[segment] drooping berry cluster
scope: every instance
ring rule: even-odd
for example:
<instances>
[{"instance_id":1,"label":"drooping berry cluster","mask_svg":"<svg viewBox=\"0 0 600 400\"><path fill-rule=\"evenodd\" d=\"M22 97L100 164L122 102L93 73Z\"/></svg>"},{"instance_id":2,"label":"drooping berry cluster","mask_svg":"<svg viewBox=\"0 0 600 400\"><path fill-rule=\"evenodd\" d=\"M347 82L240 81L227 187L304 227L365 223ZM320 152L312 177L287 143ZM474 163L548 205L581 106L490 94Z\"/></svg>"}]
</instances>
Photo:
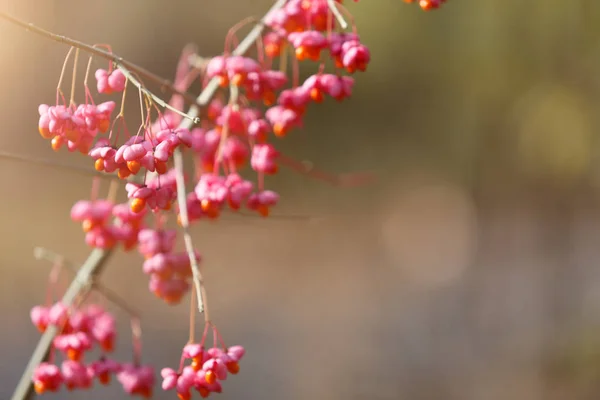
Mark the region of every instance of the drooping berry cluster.
<instances>
[{"instance_id":1,"label":"drooping berry cluster","mask_svg":"<svg viewBox=\"0 0 600 400\"><path fill-rule=\"evenodd\" d=\"M341 13L348 14L340 0L288 0L282 7L271 12L264 18L265 30L254 56L232 55L229 46L236 38L234 30L228 35L224 53L211 59L199 69L191 64L189 52L182 55L173 87L184 93L199 75L205 88L210 80L218 82L219 89L204 108L200 125L184 124L183 94L174 95L165 111L158 111L157 100L139 86L143 121L134 136L128 132L122 105L119 114L113 118L116 103L108 100L97 105L85 83L85 104L77 104L72 97L67 104L59 89L55 106L39 106L39 131L42 137L52 141L52 148L57 151L65 145L70 152L78 151L90 157L96 171L115 175L126 183L127 202L117 204L113 196L98 200L94 190L90 200L78 201L71 210L71 219L82 224L86 243L92 247L110 250L121 244L125 251L135 248L144 257L143 270L150 277L149 290L168 304L179 303L194 281L200 256L186 240L186 252L174 252L177 232L166 227L170 214L185 228L184 207L189 221L217 219L223 212L245 210L267 217L279 200L279 194L266 188L266 177L278 173L282 164L297 169L296 164L277 150L276 140L303 126L303 120L309 108L330 98L340 102L352 96L355 73L366 71L371 59L369 50L361 41L355 26L347 32ZM114 374L128 393L150 397L154 380L153 368L137 364L121 364L103 357L90 364L83 364L83 354L98 343L105 353L112 350L114 341L114 322L106 312L96 307L69 311L58 303L50 308L35 307L31 318L41 331L51 324L60 328L53 347L65 355L61 367L47 362L38 366L33 378L38 393L58 390L63 385L70 389L90 387L94 378L105 384ZM205 312L205 332L200 343L191 342L183 348L181 365L178 371L168 368L162 370L163 390L175 390L181 400L190 400L193 389L203 397L222 391L221 382L239 370L239 362L245 351L241 346L227 347ZM104 95L126 92L128 72L109 63L108 69L98 69L95 74L97 93ZM175 169L173 159L176 151L190 155L195 165L193 178L185 177L181 167ZM424 11L439 7L446 0L419 0ZM300 82L299 62L316 72ZM204 345L208 327L213 327L214 345L206 351ZM178 184L182 180L193 182L186 194ZM242 171L248 167L255 173L256 179L245 178ZM145 220L149 213L154 215L154 226ZM178 192L185 200L185 204L177 204Z\"/></svg>"},{"instance_id":2,"label":"drooping berry cluster","mask_svg":"<svg viewBox=\"0 0 600 400\"><path fill-rule=\"evenodd\" d=\"M117 243L122 243L125 251L130 250L136 246L138 242L138 235L140 230L143 226L143 219L145 215L145 209L138 213L132 212L128 203L116 204L109 200L82 200L75 203L71 210L71 220L82 223L82 228L86 235L85 238L87 244L92 247L103 249L112 249Z\"/></svg>"},{"instance_id":3,"label":"drooping berry cluster","mask_svg":"<svg viewBox=\"0 0 600 400\"><path fill-rule=\"evenodd\" d=\"M142 229L138 236L139 245L138 250L145 258L143 267L144 272L150 276L149 288L152 293L169 304L175 304L179 303L190 287L190 279L192 275L189 256L186 252L173 252L177 232L176 230L154 229ZM196 260L200 262L200 255L196 252Z\"/></svg>"},{"instance_id":4,"label":"drooping berry cluster","mask_svg":"<svg viewBox=\"0 0 600 400\"><path fill-rule=\"evenodd\" d=\"M82 104L78 105L72 104L68 106L64 105L49 106L45 104L40 105L38 110L40 115L38 127L41 136L46 139L50 139L52 148L56 151L63 147L66 142L68 150L72 152L77 151L87 154L91 147L97 135L102 134L107 132L110 126L111 116L116 104L112 101L108 101L97 105L93 104Z\"/></svg>"},{"instance_id":5,"label":"drooping berry cluster","mask_svg":"<svg viewBox=\"0 0 600 400\"><path fill-rule=\"evenodd\" d=\"M222 389L221 382L227 379L228 374L236 374L240 371L239 362L246 352L242 346L236 346L219 348L215 347L205 350L203 344L188 344L183 348L182 355L182 364L179 372L169 368L163 368L161 372L163 380L162 385L163 390L171 390L175 389L180 400L189 400L193 389L197 391L203 399L208 397L210 393L221 393ZM184 367L183 360L191 360L190 364Z\"/></svg>"},{"instance_id":6,"label":"drooping berry cluster","mask_svg":"<svg viewBox=\"0 0 600 400\"><path fill-rule=\"evenodd\" d=\"M112 376L116 376L123 386L127 393L150 397L154 383L154 371L152 367L123 364L105 356L114 350L116 335L115 318L108 312L98 305L91 305L78 310L70 309L59 301L51 306L35 306L31 311L31 320L40 332L44 332L50 326L55 326L59 333L54 337L51 355L51 360L55 358L57 350L63 356L60 366L50 361L41 363L34 372L33 377L34 389L39 394L58 391L63 386L70 390L91 388L95 379L103 385L109 384ZM94 347L98 347L102 353L100 358L90 363L85 363L84 359L87 352L91 351Z\"/></svg>"}]
</instances>

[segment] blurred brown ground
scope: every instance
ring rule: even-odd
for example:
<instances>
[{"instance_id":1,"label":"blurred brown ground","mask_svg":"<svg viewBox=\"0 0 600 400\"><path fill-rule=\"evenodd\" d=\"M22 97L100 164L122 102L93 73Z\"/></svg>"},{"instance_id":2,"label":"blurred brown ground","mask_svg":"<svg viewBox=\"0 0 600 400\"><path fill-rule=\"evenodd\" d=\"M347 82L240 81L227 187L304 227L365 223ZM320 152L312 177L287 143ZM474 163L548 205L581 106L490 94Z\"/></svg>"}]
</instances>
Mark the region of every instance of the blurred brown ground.
<instances>
[{"instance_id":1,"label":"blurred brown ground","mask_svg":"<svg viewBox=\"0 0 600 400\"><path fill-rule=\"evenodd\" d=\"M373 59L369 72L359 75L352 101L313 108L304 130L290 135L279 147L290 156L311 161L322 169L340 172L374 170L380 178L377 184L352 190L333 188L286 170L270 183L283 195L278 214L310 216L314 218L265 221L238 217L195 228L196 243L204 255L212 315L228 342L248 346L241 374L227 382L223 399L406 399L515 400L598 399L600 366L600 268L599 127L600 3L593 0L482 0L474 2L451 0L441 11L425 14L399 0L363 0L357 4L347 1L364 41L371 47ZM79 226L68 219L72 203L89 195L90 179L70 172L0 159L0 179L4 188L0 219L0 310L4 327L0 332L0 399L9 397L38 337L29 320L29 307L44 300L48 264L33 261L33 246L45 246L79 263L87 253ZM260 16L270 1L203 0L187 1L0 1L2 9L49 29L91 43L110 43L116 53L165 77L171 77L180 51L187 42L196 42L207 57L221 51L227 28L249 15ZM3 123L1 150L89 167L84 157L53 153L36 132L38 103L52 102L66 48L2 22L0 26L1 119ZM150 295L138 255L116 256L103 276L104 283L130 300L143 314L145 360L161 366L175 366L187 334L187 305L169 308ZM87 393L58 394L47 399L88 399L125 398L117 385ZM122 318L120 358L127 358L130 352L125 314ZM157 398L173 398L159 392Z\"/></svg>"}]
</instances>

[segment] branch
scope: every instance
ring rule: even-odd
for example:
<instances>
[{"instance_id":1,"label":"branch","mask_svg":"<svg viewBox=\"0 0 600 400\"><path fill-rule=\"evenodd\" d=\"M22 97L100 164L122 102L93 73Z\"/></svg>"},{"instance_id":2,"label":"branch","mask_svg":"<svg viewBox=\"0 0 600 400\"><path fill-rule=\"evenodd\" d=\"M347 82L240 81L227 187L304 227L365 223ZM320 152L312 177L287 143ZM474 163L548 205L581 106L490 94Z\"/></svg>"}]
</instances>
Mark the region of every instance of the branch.
<instances>
[{"instance_id":1,"label":"branch","mask_svg":"<svg viewBox=\"0 0 600 400\"><path fill-rule=\"evenodd\" d=\"M57 328L49 327L39 341L17 386L11 400L27 400L32 398L34 392L32 378L35 368L42 362L47 359L54 338L57 334ZM99 275L113 251L107 250L94 249L67 290L62 301L66 304L70 304L77 295L85 290L95 277ZM262 22L257 24L233 52L236 56L246 53L263 32L265 24ZM197 98L196 104L202 107L206 106L210 101L219 87L218 79L212 79ZM47 32L28 24L20 21L0 11L0 17L41 34L45 34ZM134 65L110 53L106 53L101 56L116 57L116 62L130 68ZM287 0L278 0L267 13L268 14L284 6ZM194 104L187 114L193 118L199 116L199 108ZM189 129L192 125L192 121L187 119L182 121L180 127ZM58 35L50 34L49 37L60 42L70 43L63 40L67 39ZM185 185L178 185L178 194L181 190L185 195ZM180 206L180 210L187 212L185 200ZM197 265L195 255L192 248L192 257L190 261ZM94 54L100 55L104 52L92 47ZM144 75L145 70L139 68L136 72L140 75ZM198 302L202 301L198 297Z\"/></svg>"},{"instance_id":2,"label":"branch","mask_svg":"<svg viewBox=\"0 0 600 400\"><path fill-rule=\"evenodd\" d=\"M65 164L47 160L34 158L22 155L15 154L0 150L0 158L4 158L20 162L29 163L69 170L85 175L112 180L123 181L117 176L99 172L88 168Z\"/></svg>"},{"instance_id":3,"label":"branch","mask_svg":"<svg viewBox=\"0 0 600 400\"><path fill-rule=\"evenodd\" d=\"M71 305L78 296L90 289L90 284L93 280L102 270L112 252L95 249L90 254L79 270L76 276L62 298L62 301L67 307ZM14 393L11 400L20 400L31 399L33 394L33 385L32 378L35 368L48 357L54 338L59 332L57 326L51 325L46 330L40 339L30 359Z\"/></svg>"},{"instance_id":4,"label":"branch","mask_svg":"<svg viewBox=\"0 0 600 400\"><path fill-rule=\"evenodd\" d=\"M180 111L173 108L160 98L148 90L134 77L132 73L151 81L160 86L162 91L166 90L173 94L180 95L189 103L193 104L195 100L190 94L180 91L168 80L164 79L142 67L128 61L113 53L64 36L56 34L19 19L5 12L0 11L0 18L4 19L35 33L53 40L85 51L91 54L105 59L114 63L116 67L120 69L129 81L148 96L152 98L157 104L174 112L184 117L192 119L195 124L200 120L196 117L190 117Z\"/></svg>"}]
</instances>

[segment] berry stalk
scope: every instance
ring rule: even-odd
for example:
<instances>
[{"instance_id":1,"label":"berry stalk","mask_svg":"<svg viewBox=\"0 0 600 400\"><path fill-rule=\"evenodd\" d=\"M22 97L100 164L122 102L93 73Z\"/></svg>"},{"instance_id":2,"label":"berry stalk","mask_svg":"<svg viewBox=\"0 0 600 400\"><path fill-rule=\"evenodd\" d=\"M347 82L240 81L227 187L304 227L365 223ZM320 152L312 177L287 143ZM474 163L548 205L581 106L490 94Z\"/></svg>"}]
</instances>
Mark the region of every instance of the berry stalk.
<instances>
[{"instance_id":1,"label":"berry stalk","mask_svg":"<svg viewBox=\"0 0 600 400\"><path fill-rule=\"evenodd\" d=\"M110 51L105 50L99 47L90 45L46 30L31 23L28 23L0 10L0 18L4 19L25 29L60 43L62 43L78 49L83 50L91 54L105 59L113 63L125 73L130 71L129 78L133 84L138 80L131 80L131 72L143 78L154 83L164 91L181 96L189 103L194 104L194 97L188 93L182 92L175 87L172 82L157 75L144 68L126 60ZM152 94L152 98L159 104L163 100Z\"/></svg>"}]
</instances>

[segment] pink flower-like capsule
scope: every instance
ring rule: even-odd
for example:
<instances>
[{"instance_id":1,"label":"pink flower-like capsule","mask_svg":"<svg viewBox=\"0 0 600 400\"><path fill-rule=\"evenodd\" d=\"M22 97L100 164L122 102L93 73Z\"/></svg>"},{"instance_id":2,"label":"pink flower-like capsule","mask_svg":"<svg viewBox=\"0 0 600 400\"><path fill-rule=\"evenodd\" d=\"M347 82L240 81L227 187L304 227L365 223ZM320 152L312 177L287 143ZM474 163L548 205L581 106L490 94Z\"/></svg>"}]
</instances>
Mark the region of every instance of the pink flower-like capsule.
<instances>
[{"instance_id":1,"label":"pink flower-like capsule","mask_svg":"<svg viewBox=\"0 0 600 400\"><path fill-rule=\"evenodd\" d=\"M45 139L51 139L56 136L57 133L50 130L50 126L51 118L49 111L50 106L46 104L41 104L38 108L39 116L40 114L38 125L38 129L41 136Z\"/></svg>"},{"instance_id":2,"label":"pink flower-like capsule","mask_svg":"<svg viewBox=\"0 0 600 400\"><path fill-rule=\"evenodd\" d=\"M169 253L158 253L145 260L143 264L143 269L144 273L150 275L154 275L162 279L169 279L174 273L171 267L171 262L169 257Z\"/></svg>"},{"instance_id":3,"label":"pink flower-like capsule","mask_svg":"<svg viewBox=\"0 0 600 400\"><path fill-rule=\"evenodd\" d=\"M177 253L173 253L169 254L169 258L172 271L179 276L183 278L188 278L192 276L191 265L189 256L187 252L181 252ZM201 254L195 251L195 255L197 263L200 263L202 259Z\"/></svg>"},{"instance_id":4,"label":"pink flower-like capsule","mask_svg":"<svg viewBox=\"0 0 600 400\"><path fill-rule=\"evenodd\" d=\"M329 19L330 10L326 0L312 0L310 1L304 1L301 3L303 8L306 12L313 28L318 31L327 31L328 27L333 29L335 23L335 19ZM329 26L327 25L329 20Z\"/></svg>"},{"instance_id":5,"label":"pink flower-like capsule","mask_svg":"<svg viewBox=\"0 0 600 400\"><path fill-rule=\"evenodd\" d=\"M161 371L161 375L163 378L162 386L163 390L170 390L175 389L180 400L191 400L191 389L195 386L197 378L197 372L191 366L185 366L180 374L170 368L165 368Z\"/></svg>"},{"instance_id":6,"label":"pink flower-like capsule","mask_svg":"<svg viewBox=\"0 0 600 400\"><path fill-rule=\"evenodd\" d=\"M290 109L296 111L297 114L303 114L307 106L311 99L309 91L303 86L300 86L295 88L282 91L279 96L277 103L286 109Z\"/></svg>"},{"instance_id":7,"label":"pink flower-like capsule","mask_svg":"<svg viewBox=\"0 0 600 400\"><path fill-rule=\"evenodd\" d=\"M238 138L234 136L229 136L225 141L222 147L222 153L223 161L228 165L231 170L235 170L242 167L246 164L248 159L249 153L248 147Z\"/></svg>"},{"instance_id":8,"label":"pink flower-like capsule","mask_svg":"<svg viewBox=\"0 0 600 400\"><path fill-rule=\"evenodd\" d=\"M74 113L73 119L77 118L81 119L81 122L77 124L84 127L89 135L95 137L98 131L104 133L107 131L110 126L110 119L111 115L114 110L116 103L112 101L108 101L98 105L90 104L80 104L77 108Z\"/></svg>"},{"instance_id":9,"label":"pink flower-like capsule","mask_svg":"<svg viewBox=\"0 0 600 400\"><path fill-rule=\"evenodd\" d=\"M307 31L289 33L288 39L295 49L296 58L300 61L308 60L317 61L320 59L321 51L329 45L327 39L321 32L314 30Z\"/></svg>"},{"instance_id":10,"label":"pink flower-like capsule","mask_svg":"<svg viewBox=\"0 0 600 400\"><path fill-rule=\"evenodd\" d=\"M103 357L89 365L94 377L97 377L101 384L108 385L110 382L111 375L120 372L122 367L120 363L111 359L107 359Z\"/></svg>"},{"instance_id":11,"label":"pink flower-like capsule","mask_svg":"<svg viewBox=\"0 0 600 400\"><path fill-rule=\"evenodd\" d=\"M221 176L209 173L203 173L200 177L194 191L201 204L202 210L210 217L216 218L219 214L222 207L228 196L228 189L225 183L225 178Z\"/></svg>"},{"instance_id":12,"label":"pink flower-like capsule","mask_svg":"<svg viewBox=\"0 0 600 400\"><path fill-rule=\"evenodd\" d=\"M140 170L143 167L152 172L156 170L154 151L154 143L141 137L133 137L118 149L115 155L115 160L117 163L126 165L126 169L122 168L119 171L119 177L125 178L131 174L137 174Z\"/></svg>"},{"instance_id":13,"label":"pink flower-like capsule","mask_svg":"<svg viewBox=\"0 0 600 400\"><path fill-rule=\"evenodd\" d=\"M152 211L163 210L170 210L172 201L175 199L176 195L175 191L168 187L160 187L155 189L131 183L127 183L126 186L126 190L128 194L128 198L132 199L130 205L132 212L139 212L147 205Z\"/></svg>"},{"instance_id":14,"label":"pink flower-like capsule","mask_svg":"<svg viewBox=\"0 0 600 400\"><path fill-rule=\"evenodd\" d=\"M253 193L249 198L247 202L247 207L251 210L256 211L264 217L268 216L270 212L270 208L276 205L279 199L279 195L273 191L267 190L256 193Z\"/></svg>"},{"instance_id":15,"label":"pink flower-like capsule","mask_svg":"<svg viewBox=\"0 0 600 400\"><path fill-rule=\"evenodd\" d=\"M207 172L212 172L213 170L217 151L220 144L221 135L215 128L207 131L196 131L194 134L198 136L195 142L193 149L201 160L203 170Z\"/></svg>"},{"instance_id":16,"label":"pink flower-like capsule","mask_svg":"<svg viewBox=\"0 0 600 400\"><path fill-rule=\"evenodd\" d=\"M277 158L279 157L279 153L272 144L257 144L253 147L251 161L251 166L255 171L266 174L274 174L278 172Z\"/></svg>"},{"instance_id":17,"label":"pink flower-like capsule","mask_svg":"<svg viewBox=\"0 0 600 400\"><path fill-rule=\"evenodd\" d=\"M140 185L132 183L127 183L125 187L129 199L132 199L130 206L131 211L135 213L140 213L146 206L149 201L153 201L151 200L155 193L155 190L147 187L144 185Z\"/></svg>"},{"instance_id":18,"label":"pink flower-like capsule","mask_svg":"<svg viewBox=\"0 0 600 400\"><path fill-rule=\"evenodd\" d=\"M270 123L272 125L274 134L279 137L284 137L288 133L291 128L301 126L301 114L294 110L280 106L275 106L268 109L265 114L266 118Z\"/></svg>"},{"instance_id":19,"label":"pink flower-like capsule","mask_svg":"<svg viewBox=\"0 0 600 400\"><path fill-rule=\"evenodd\" d=\"M113 216L118 219L120 223L129 225L134 228L139 228L142 223L147 210L144 207L140 212L136 213L132 211L128 203L121 203L113 206L112 212Z\"/></svg>"},{"instance_id":20,"label":"pink flower-like capsule","mask_svg":"<svg viewBox=\"0 0 600 400\"><path fill-rule=\"evenodd\" d=\"M69 140L65 143L67 143L67 147L70 152L78 151L83 154L88 154L93 145L94 137L87 134L83 134L74 141Z\"/></svg>"},{"instance_id":21,"label":"pink flower-like capsule","mask_svg":"<svg viewBox=\"0 0 600 400\"><path fill-rule=\"evenodd\" d=\"M120 222L118 219L115 219L111 229L114 234L116 241L122 243L124 251L129 251L135 248L138 243L137 239L140 228L135 226Z\"/></svg>"},{"instance_id":22,"label":"pink flower-like capsule","mask_svg":"<svg viewBox=\"0 0 600 400\"><path fill-rule=\"evenodd\" d=\"M110 226L96 226L86 233L85 240L87 245L94 248L103 249L109 249L113 248L116 244L119 237L120 232L118 227Z\"/></svg>"},{"instance_id":23,"label":"pink flower-like capsule","mask_svg":"<svg viewBox=\"0 0 600 400\"><path fill-rule=\"evenodd\" d=\"M60 329L65 329L69 319L69 311L66 305L59 301L51 306L48 312L48 323L55 326Z\"/></svg>"},{"instance_id":24,"label":"pink flower-like capsule","mask_svg":"<svg viewBox=\"0 0 600 400\"><path fill-rule=\"evenodd\" d=\"M155 190L154 199L153 197L154 203L148 203L149 206L153 211L162 210L169 211L171 208L172 201L174 201L176 197L176 191L170 187L164 186Z\"/></svg>"},{"instance_id":25,"label":"pink flower-like capsule","mask_svg":"<svg viewBox=\"0 0 600 400\"><path fill-rule=\"evenodd\" d=\"M237 362L238 362L242 359L245 354L245 350L243 346L239 345L234 345L236 346L232 346L227 349L227 355Z\"/></svg>"},{"instance_id":26,"label":"pink flower-like capsule","mask_svg":"<svg viewBox=\"0 0 600 400\"><path fill-rule=\"evenodd\" d=\"M217 129L219 132L226 126L230 134L245 135L247 125L252 121L259 118L262 114L260 110L246 107L242 108L236 105L232 106L227 106L222 109L221 113L216 120Z\"/></svg>"},{"instance_id":27,"label":"pink flower-like capsule","mask_svg":"<svg viewBox=\"0 0 600 400\"><path fill-rule=\"evenodd\" d=\"M175 243L177 232L176 230L156 230L147 228L148 229L141 229L138 235L139 246L138 250L144 257L149 258L158 253L168 253L172 251Z\"/></svg>"},{"instance_id":28,"label":"pink flower-like capsule","mask_svg":"<svg viewBox=\"0 0 600 400\"><path fill-rule=\"evenodd\" d=\"M215 122L217 117L220 115L222 110L225 106L226 105L223 99L219 97L215 97L210 103L208 106L207 111L207 119L212 122Z\"/></svg>"},{"instance_id":29,"label":"pink flower-like capsule","mask_svg":"<svg viewBox=\"0 0 600 400\"><path fill-rule=\"evenodd\" d=\"M149 286L149 290L168 304L173 305L178 304L191 286L185 278L174 275L166 279L154 274L150 276Z\"/></svg>"},{"instance_id":30,"label":"pink flower-like capsule","mask_svg":"<svg viewBox=\"0 0 600 400\"><path fill-rule=\"evenodd\" d=\"M100 227L105 225L112 212L114 205L113 201L105 200L100 200L90 201L82 200L75 203L71 210L71 220L82 223L83 232L88 232L97 227Z\"/></svg>"},{"instance_id":31,"label":"pink flower-like capsule","mask_svg":"<svg viewBox=\"0 0 600 400\"><path fill-rule=\"evenodd\" d=\"M258 62L252 58L241 56L231 56L226 59L226 66L227 76L229 83L233 85L238 86L242 85L245 81L248 74L254 72L259 72L261 68Z\"/></svg>"},{"instance_id":32,"label":"pink flower-like capsule","mask_svg":"<svg viewBox=\"0 0 600 400\"><path fill-rule=\"evenodd\" d=\"M239 373L239 362L245 353L245 349L241 346L233 346L226 349L214 348L208 349L207 353L214 359L220 359L225 365L230 373L235 374Z\"/></svg>"},{"instance_id":33,"label":"pink flower-like capsule","mask_svg":"<svg viewBox=\"0 0 600 400\"><path fill-rule=\"evenodd\" d=\"M201 203L196 196L195 192L190 192L186 197L186 202L188 213L188 218L189 222L196 221L204 217L210 217L203 211ZM177 220L180 227L182 223L181 219L180 210L178 210L178 215ZM212 217L215 218L218 214Z\"/></svg>"},{"instance_id":34,"label":"pink flower-like capsule","mask_svg":"<svg viewBox=\"0 0 600 400\"><path fill-rule=\"evenodd\" d=\"M69 325L68 332L80 332L89 333L89 329L93 321L86 312L79 310L75 310L70 313L68 325Z\"/></svg>"},{"instance_id":35,"label":"pink flower-like capsule","mask_svg":"<svg viewBox=\"0 0 600 400\"><path fill-rule=\"evenodd\" d=\"M248 73L244 84L247 98L251 100L262 100L265 105L269 106L273 105L276 100L275 91L281 89L287 81L287 76L282 71L269 70L264 71Z\"/></svg>"},{"instance_id":36,"label":"pink flower-like capsule","mask_svg":"<svg viewBox=\"0 0 600 400\"><path fill-rule=\"evenodd\" d=\"M62 362L61 370L65 385L69 390L78 389L86 389L92 387L93 377L93 371L81 362L68 359Z\"/></svg>"},{"instance_id":37,"label":"pink flower-like capsule","mask_svg":"<svg viewBox=\"0 0 600 400\"><path fill-rule=\"evenodd\" d=\"M155 275L163 279L169 279L174 274L184 278L191 276L191 272L189 256L185 251L181 253L159 253L146 260L143 265L143 272L149 275ZM199 263L200 260L200 254L196 252L196 258Z\"/></svg>"},{"instance_id":38,"label":"pink flower-like capsule","mask_svg":"<svg viewBox=\"0 0 600 400\"><path fill-rule=\"evenodd\" d=\"M161 371L161 377L163 378L162 387L164 391L173 389L177 386L179 375L176 371L170 368L163 368Z\"/></svg>"},{"instance_id":39,"label":"pink flower-like capsule","mask_svg":"<svg viewBox=\"0 0 600 400\"><path fill-rule=\"evenodd\" d=\"M153 386L155 382L154 369L149 366L141 366L137 367L132 364L126 364L122 366L121 371L117 373L117 378L127 393L133 395L139 395L146 398L152 397Z\"/></svg>"},{"instance_id":40,"label":"pink flower-like capsule","mask_svg":"<svg viewBox=\"0 0 600 400\"><path fill-rule=\"evenodd\" d=\"M356 40L351 40L343 43L342 47L341 56L342 63L343 65L349 73L353 73L358 70L362 71L366 71L368 63L370 62L370 52L366 46Z\"/></svg>"},{"instance_id":41,"label":"pink flower-like capsule","mask_svg":"<svg viewBox=\"0 0 600 400\"><path fill-rule=\"evenodd\" d=\"M41 104L38 109L40 116L39 124L38 125L40 134L47 139L53 139L52 146L53 150L58 150L62 144L67 140L76 140L80 136L79 127L74 123L79 121L83 126L84 122L77 119L73 120L73 109L61 105L53 106Z\"/></svg>"},{"instance_id":42,"label":"pink flower-like capsule","mask_svg":"<svg viewBox=\"0 0 600 400\"><path fill-rule=\"evenodd\" d=\"M165 174L161 175L155 176L146 180L146 186L151 189L168 188L171 192L176 192L177 188L177 169L169 169ZM184 174L184 181L187 182L187 176L188 175Z\"/></svg>"},{"instance_id":43,"label":"pink flower-like capsule","mask_svg":"<svg viewBox=\"0 0 600 400\"><path fill-rule=\"evenodd\" d=\"M242 203L249 197L253 189L253 183L240 177L238 174L233 173L226 176L225 184L228 188L228 203L231 209L236 210L240 208Z\"/></svg>"},{"instance_id":44,"label":"pink flower-like capsule","mask_svg":"<svg viewBox=\"0 0 600 400\"><path fill-rule=\"evenodd\" d=\"M175 130L164 130L157 133L155 137L158 143L154 149L153 156L157 167L156 170L159 174L163 174L167 172L167 162L170 158L177 147L182 145L186 147L191 147L193 142L192 136L188 130L180 128Z\"/></svg>"},{"instance_id":45,"label":"pink flower-like capsule","mask_svg":"<svg viewBox=\"0 0 600 400\"><path fill-rule=\"evenodd\" d=\"M285 41L285 32L277 31L268 31L263 37L263 44L266 57L274 58L280 56L283 45Z\"/></svg>"},{"instance_id":46,"label":"pink flower-like capsule","mask_svg":"<svg viewBox=\"0 0 600 400\"><path fill-rule=\"evenodd\" d=\"M182 357L185 359L191 359L190 367L195 371L200 371L203 365L210 357L202 345L197 343L190 343L185 345L182 351Z\"/></svg>"},{"instance_id":47,"label":"pink flower-like capsule","mask_svg":"<svg viewBox=\"0 0 600 400\"><path fill-rule=\"evenodd\" d=\"M63 378L60 369L56 365L45 362L43 362L37 366L34 371L32 380L34 385L34 389L37 394L42 394L46 392L57 392L63 382Z\"/></svg>"},{"instance_id":48,"label":"pink flower-like capsule","mask_svg":"<svg viewBox=\"0 0 600 400\"><path fill-rule=\"evenodd\" d=\"M310 95L310 97L316 102L322 102L325 94L339 101L343 100L351 95L354 83L354 79L351 77L342 77L332 74L317 74L309 77L302 85Z\"/></svg>"},{"instance_id":49,"label":"pink flower-like capsule","mask_svg":"<svg viewBox=\"0 0 600 400\"><path fill-rule=\"evenodd\" d=\"M49 324L49 308L44 306L34 306L30 312L30 317L32 322L41 333L45 332Z\"/></svg>"},{"instance_id":50,"label":"pink flower-like capsule","mask_svg":"<svg viewBox=\"0 0 600 400\"><path fill-rule=\"evenodd\" d=\"M270 124L266 120L262 119L258 119L253 121L248 125L247 132L248 136L252 139L257 143L262 143L266 141L268 133L272 132Z\"/></svg>"},{"instance_id":51,"label":"pink flower-like capsule","mask_svg":"<svg viewBox=\"0 0 600 400\"><path fill-rule=\"evenodd\" d=\"M185 128L176 128L172 129L164 129L155 134L155 139L160 143L168 141L174 144L172 145L183 145L187 147L191 147L192 143L192 138L191 134L189 130Z\"/></svg>"},{"instance_id":52,"label":"pink flower-like capsule","mask_svg":"<svg viewBox=\"0 0 600 400\"><path fill-rule=\"evenodd\" d=\"M109 139L99 139L89 152L88 154L94 161L94 168L98 171L104 171L109 173L113 172L118 169L126 168L125 164L120 164L115 161L116 150L111 145Z\"/></svg>"},{"instance_id":53,"label":"pink flower-like capsule","mask_svg":"<svg viewBox=\"0 0 600 400\"><path fill-rule=\"evenodd\" d=\"M265 23L270 27L276 29L281 29L287 32L302 32L309 23L308 19L308 15L301 5L302 1L300 0L289 0L283 8L270 12L265 18Z\"/></svg>"},{"instance_id":54,"label":"pink flower-like capsule","mask_svg":"<svg viewBox=\"0 0 600 400\"><path fill-rule=\"evenodd\" d=\"M99 344L103 351L108 352L113 351L116 337L116 325L114 317L109 312L103 312L94 317L90 329L90 336Z\"/></svg>"},{"instance_id":55,"label":"pink flower-like capsule","mask_svg":"<svg viewBox=\"0 0 600 400\"><path fill-rule=\"evenodd\" d=\"M191 132L190 130L190 135L192 139L192 143L191 147L194 152L199 153L203 150L204 146L204 138L206 131L205 129L201 128L194 128Z\"/></svg>"},{"instance_id":56,"label":"pink flower-like capsule","mask_svg":"<svg viewBox=\"0 0 600 400\"><path fill-rule=\"evenodd\" d=\"M54 347L63 352L69 360L78 361L80 360L84 352L92 348L92 344L90 338L85 332L77 332L73 333L59 335L55 337L53 343Z\"/></svg>"},{"instance_id":57,"label":"pink flower-like capsule","mask_svg":"<svg viewBox=\"0 0 600 400\"><path fill-rule=\"evenodd\" d=\"M207 377L207 371L201 370L196 373L195 382L194 386L202 398L206 398L212 393L222 393L222 387L221 383L217 380L211 383L207 382L206 375Z\"/></svg>"},{"instance_id":58,"label":"pink flower-like capsule","mask_svg":"<svg viewBox=\"0 0 600 400\"><path fill-rule=\"evenodd\" d=\"M227 380L227 368L225 364L222 359L218 358L211 358L204 363L201 370L205 371L205 377L206 383L210 384L214 384L218 380Z\"/></svg>"},{"instance_id":59,"label":"pink flower-like capsule","mask_svg":"<svg viewBox=\"0 0 600 400\"><path fill-rule=\"evenodd\" d=\"M110 73L103 69L98 69L95 73L95 77L97 81L97 89L99 93L106 94L111 94L115 92L121 92L124 90L126 83L126 77L120 69L115 69Z\"/></svg>"},{"instance_id":60,"label":"pink flower-like capsule","mask_svg":"<svg viewBox=\"0 0 600 400\"><path fill-rule=\"evenodd\" d=\"M214 56L208 63L206 67L206 76L210 78L219 78L219 84L221 87L225 87L229 84L227 77L227 61L226 63L227 58L223 56Z\"/></svg>"},{"instance_id":61,"label":"pink flower-like capsule","mask_svg":"<svg viewBox=\"0 0 600 400\"><path fill-rule=\"evenodd\" d=\"M328 36L330 57L334 60L336 68L344 68L343 62L343 58L342 47L346 41L359 41L359 37L356 33L342 32L333 32Z\"/></svg>"}]
</instances>

